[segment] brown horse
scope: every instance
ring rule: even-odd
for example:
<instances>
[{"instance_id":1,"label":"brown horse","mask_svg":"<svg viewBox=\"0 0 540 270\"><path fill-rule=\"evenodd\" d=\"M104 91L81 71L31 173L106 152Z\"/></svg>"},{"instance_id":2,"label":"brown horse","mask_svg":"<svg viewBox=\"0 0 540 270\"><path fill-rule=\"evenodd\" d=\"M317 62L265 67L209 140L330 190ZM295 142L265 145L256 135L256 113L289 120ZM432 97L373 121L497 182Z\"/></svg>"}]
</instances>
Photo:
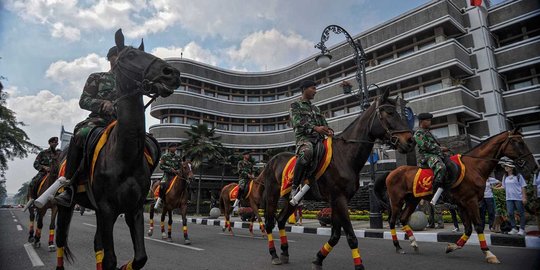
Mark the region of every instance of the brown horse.
<instances>
[{"instance_id":1,"label":"brown horse","mask_svg":"<svg viewBox=\"0 0 540 270\"><path fill-rule=\"evenodd\" d=\"M329 241L321 248L312 264L313 269L322 269L323 260L340 239L342 227L346 235L349 246L352 251L355 269L364 269L358 250L358 242L349 217L347 204L359 188L359 172L368 159L376 139L388 142L395 148L404 153L414 149L414 142L412 138L412 133L396 107L397 101L388 98L388 90L383 95L377 98L371 106L354 120L341 134L333 138L333 144L334 154L326 170L316 182L311 184L318 185L321 195L330 205L332 209L332 231ZM289 216L295 211L296 207L287 202L277 217L275 215L280 197L280 187L284 168L289 160L293 157L294 153L280 153L270 160L260 176L265 180L266 203L265 210L265 218L269 249L272 259L272 264L287 263L289 259L288 246L285 230L285 225ZM272 234L277 219L282 252L280 257L277 256Z\"/></svg>"},{"instance_id":2,"label":"brown horse","mask_svg":"<svg viewBox=\"0 0 540 270\"><path fill-rule=\"evenodd\" d=\"M191 166L188 162L182 162L181 164L180 171L173 181L166 194L162 209L161 221L160 224L162 235L162 239L165 239L170 242L172 241L171 233L173 220L172 219L172 210L179 208L182 217L184 241L186 245L192 244L188 236L187 225L187 211L189 195L188 186L194 176ZM150 211L150 226L148 232L148 236L152 236L154 228L154 208L151 204ZM153 196L160 185L160 181L156 181L150 190L152 195ZM169 218L168 223L168 232L166 235L164 224L166 213Z\"/></svg>"},{"instance_id":3,"label":"brown horse","mask_svg":"<svg viewBox=\"0 0 540 270\"><path fill-rule=\"evenodd\" d=\"M489 138L466 153L462 155L461 160L465 168L463 180L452 187L449 193L458 207L465 229L464 233L456 244L449 244L446 251L448 253L463 247L471 234L473 224L477 233L481 248L488 263L499 263L497 258L488 248L483 232L484 228L480 225L479 202L483 197L487 178L497 165L500 158L504 156L514 159L524 174L532 173L537 166L532 154L525 143L522 134L516 130L503 132ZM401 166L388 174L378 178L375 184L375 193L383 205L388 208L388 205L384 198L384 192L387 187L387 192L391 209L391 215L389 220L392 237L396 252L404 253L397 239L395 228L396 220L400 214L400 221L414 249L418 251L418 246L411 229L407 224L410 217L421 199L430 199L431 193L417 198L413 194L413 183L418 167L414 166ZM401 209L405 203L405 208Z\"/></svg>"},{"instance_id":4,"label":"brown horse","mask_svg":"<svg viewBox=\"0 0 540 270\"><path fill-rule=\"evenodd\" d=\"M259 206L261 202L264 189L264 184L263 180L258 177L256 179L252 180L248 183L248 186L251 185L251 192L249 192L248 197L241 198L241 204L245 205L246 201L253 211L253 215L250 221L249 232L253 237L253 223L256 218L258 220L260 229L264 236L266 232L264 225L260 216L258 213ZM225 219L225 224L222 231L228 230L234 236L230 222L230 215L232 211L231 202L235 200L230 199L230 192L239 184L232 183L223 187L220 193L220 208L224 215ZM244 192L247 193L248 191Z\"/></svg>"},{"instance_id":5,"label":"brown horse","mask_svg":"<svg viewBox=\"0 0 540 270\"><path fill-rule=\"evenodd\" d=\"M43 219L48 209L51 209L51 217L49 227L49 236L48 247L49 251L56 251L56 246L54 243L54 237L56 225L56 218L58 210L56 203L54 201L50 201L41 208L31 205L28 210L30 215L29 232L28 242L33 243L34 246L39 248L41 245L40 241L42 228L43 228ZM37 197L41 196L54 182L58 177L60 165L65 158L67 151L62 151L58 156L51 164L50 168L51 168L50 172L45 175L43 180L35 184L39 186L38 187ZM34 222L37 217L37 228L34 234ZM30 198L30 194L33 190L28 190L28 198Z\"/></svg>"}]
</instances>

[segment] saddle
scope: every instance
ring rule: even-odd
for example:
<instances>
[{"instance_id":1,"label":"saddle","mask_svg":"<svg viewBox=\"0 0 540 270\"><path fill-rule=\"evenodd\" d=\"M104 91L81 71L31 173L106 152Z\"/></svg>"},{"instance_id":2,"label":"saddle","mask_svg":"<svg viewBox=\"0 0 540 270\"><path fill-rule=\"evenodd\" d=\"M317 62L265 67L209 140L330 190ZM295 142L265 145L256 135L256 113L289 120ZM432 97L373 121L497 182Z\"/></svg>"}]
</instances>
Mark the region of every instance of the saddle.
<instances>
[{"instance_id":1,"label":"saddle","mask_svg":"<svg viewBox=\"0 0 540 270\"><path fill-rule=\"evenodd\" d=\"M445 176L445 189L457 187L463 179L465 174L465 165L461 161L461 155L460 154L449 157L445 157L443 160L447 168ZM420 197L429 195L433 193L432 186L434 174L430 168L424 168L420 167L417 171L413 183L413 193L415 197Z\"/></svg>"},{"instance_id":2,"label":"saddle","mask_svg":"<svg viewBox=\"0 0 540 270\"><path fill-rule=\"evenodd\" d=\"M234 201L237 199L239 190L239 185L236 185L229 193L229 197L230 201ZM253 180L250 180L247 186L247 192L244 192L244 197L241 199L247 199L249 196L252 190L253 184L254 183Z\"/></svg>"},{"instance_id":3,"label":"saddle","mask_svg":"<svg viewBox=\"0 0 540 270\"><path fill-rule=\"evenodd\" d=\"M318 142L314 146L314 155L313 162L307 171L306 177L312 185L313 189L309 192L317 198L320 198L320 194L317 193L318 185L313 185L318 178L320 178L325 171L331 161L333 152L332 147L332 138L328 137L327 139ZM291 191L292 182L294 175L294 168L297 160L297 156L292 156L289 160L283 170L282 175L281 188L280 195L283 196L287 194Z\"/></svg>"}]
</instances>

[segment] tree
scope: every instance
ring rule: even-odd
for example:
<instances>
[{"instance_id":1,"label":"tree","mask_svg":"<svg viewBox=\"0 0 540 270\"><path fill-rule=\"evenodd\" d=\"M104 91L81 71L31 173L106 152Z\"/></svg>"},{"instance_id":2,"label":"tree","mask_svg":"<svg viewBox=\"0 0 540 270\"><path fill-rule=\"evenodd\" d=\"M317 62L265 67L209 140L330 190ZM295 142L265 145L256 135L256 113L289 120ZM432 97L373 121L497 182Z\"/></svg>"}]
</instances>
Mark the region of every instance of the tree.
<instances>
[{"instance_id":1,"label":"tree","mask_svg":"<svg viewBox=\"0 0 540 270\"><path fill-rule=\"evenodd\" d=\"M22 204L26 202L30 181L26 181L28 182L23 183L21 187L19 188L18 192L14 195L14 199L16 203Z\"/></svg>"},{"instance_id":2,"label":"tree","mask_svg":"<svg viewBox=\"0 0 540 270\"><path fill-rule=\"evenodd\" d=\"M199 215L200 195L200 187L202 179L202 165L204 161L213 162L222 162L224 159L224 148L220 141L220 136L215 136L215 128L209 129L206 124L200 124L198 125L192 125L190 130L185 131L189 135L189 139L181 143L181 148L183 151L183 155L191 158L191 163L194 169L199 169L199 179L197 191L196 214Z\"/></svg>"},{"instance_id":3,"label":"tree","mask_svg":"<svg viewBox=\"0 0 540 270\"><path fill-rule=\"evenodd\" d=\"M0 81L0 180L5 179L5 173L8 168L7 162L16 158L26 158L29 153L37 153L40 149L39 147L29 142L29 137L21 127L26 125L25 124L16 120L15 113L6 107L7 93L4 92L2 83Z\"/></svg>"}]
</instances>

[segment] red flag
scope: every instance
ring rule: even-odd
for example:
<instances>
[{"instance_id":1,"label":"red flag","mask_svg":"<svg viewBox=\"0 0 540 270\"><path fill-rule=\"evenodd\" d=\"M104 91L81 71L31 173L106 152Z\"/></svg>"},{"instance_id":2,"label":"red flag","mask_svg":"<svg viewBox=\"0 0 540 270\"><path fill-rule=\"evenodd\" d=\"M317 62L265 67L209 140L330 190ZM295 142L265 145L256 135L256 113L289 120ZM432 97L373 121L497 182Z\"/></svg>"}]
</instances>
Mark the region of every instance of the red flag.
<instances>
[{"instance_id":1,"label":"red flag","mask_svg":"<svg viewBox=\"0 0 540 270\"><path fill-rule=\"evenodd\" d=\"M481 6L482 2L482 0L470 0L470 5L473 6Z\"/></svg>"}]
</instances>

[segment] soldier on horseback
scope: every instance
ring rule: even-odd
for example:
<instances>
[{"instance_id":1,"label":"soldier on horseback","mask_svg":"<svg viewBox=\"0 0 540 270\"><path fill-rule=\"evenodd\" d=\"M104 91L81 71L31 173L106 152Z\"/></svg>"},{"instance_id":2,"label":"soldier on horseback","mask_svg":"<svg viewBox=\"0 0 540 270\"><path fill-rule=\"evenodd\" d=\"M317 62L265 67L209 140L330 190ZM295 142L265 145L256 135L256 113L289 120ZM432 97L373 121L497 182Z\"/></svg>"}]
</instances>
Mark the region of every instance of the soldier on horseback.
<instances>
[{"instance_id":1,"label":"soldier on horseback","mask_svg":"<svg viewBox=\"0 0 540 270\"><path fill-rule=\"evenodd\" d=\"M297 205L301 198L294 198L300 189L301 181L306 178L313 156L314 146L326 136L332 136L334 132L328 127L328 123L318 107L312 104L311 101L314 97L316 93L316 83L310 80L306 80L301 83L300 88L302 92L301 98L290 105L290 112L291 122L295 133L296 143L296 151L297 159L294 170L294 175L290 198L291 198L290 204Z\"/></svg>"},{"instance_id":2,"label":"soldier on horseback","mask_svg":"<svg viewBox=\"0 0 540 270\"><path fill-rule=\"evenodd\" d=\"M239 202L242 198L246 189L250 179L254 178L254 173L253 164L250 160L250 153L251 152L247 151L243 153L243 160L239 161L237 166L239 175L238 190L237 198L234 202L233 209L237 209Z\"/></svg>"},{"instance_id":3,"label":"soldier on horseback","mask_svg":"<svg viewBox=\"0 0 540 270\"><path fill-rule=\"evenodd\" d=\"M116 81L114 74L111 72L116 63L118 52L117 46L113 46L108 51L107 56L111 69L106 72L93 73L88 77L79 101L80 108L91 111L89 117L75 126L73 137L70 142L67 157L65 173L65 178L71 180L70 184L63 193L55 197L56 202L63 206L70 207L75 189L78 181L76 175L74 175L81 165L83 158L84 146L87 136L94 127L99 126L106 126L116 118L113 101L117 98Z\"/></svg>"},{"instance_id":4,"label":"soldier on horseback","mask_svg":"<svg viewBox=\"0 0 540 270\"><path fill-rule=\"evenodd\" d=\"M48 141L49 147L45 150L41 151L37 156L33 164L33 166L38 172L36 176L32 179L29 185L30 194L31 200L35 200L37 197L37 193L36 184L39 184L39 181L44 178L45 175L51 171L53 163L58 161L57 160L61 151L56 148L58 144L58 137L51 137Z\"/></svg>"},{"instance_id":5,"label":"soldier on horseback","mask_svg":"<svg viewBox=\"0 0 540 270\"><path fill-rule=\"evenodd\" d=\"M162 202L165 198L165 192L170 182L179 172L181 164L181 157L176 153L178 144L174 143L169 143L168 147L168 151L161 156L159 167L163 172L163 176L160 183L159 194L158 200L156 202L154 208L157 209L161 206Z\"/></svg>"},{"instance_id":6,"label":"soldier on horseback","mask_svg":"<svg viewBox=\"0 0 540 270\"><path fill-rule=\"evenodd\" d=\"M446 166L444 162L444 153L449 151L448 147L441 146L435 137L430 131L432 115L431 113L420 113L417 117L419 121L419 128L414 134L414 138L418 147L418 154L419 152L418 162L420 167L425 167L426 165L433 170L434 174L433 187L433 191L437 191L436 192L431 201L432 206L436 204L442 192L447 188L445 185Z\"/></svg>"}]
</instances>

